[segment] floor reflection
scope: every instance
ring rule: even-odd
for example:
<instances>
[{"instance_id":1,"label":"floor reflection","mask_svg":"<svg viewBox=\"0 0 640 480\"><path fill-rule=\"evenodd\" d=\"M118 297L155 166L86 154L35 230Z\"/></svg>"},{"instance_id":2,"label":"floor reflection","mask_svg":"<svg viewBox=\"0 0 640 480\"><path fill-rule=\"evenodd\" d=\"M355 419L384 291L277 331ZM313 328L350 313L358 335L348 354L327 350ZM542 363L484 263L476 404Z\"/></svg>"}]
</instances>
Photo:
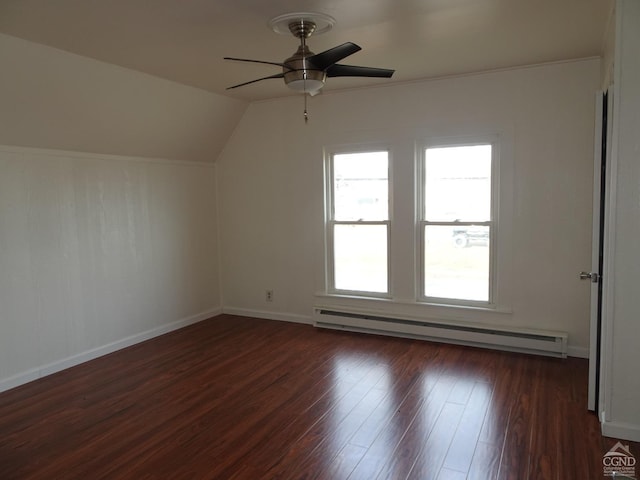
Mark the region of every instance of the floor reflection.
<instances>
[{"instance_id":1,"label":"floor reflection","mask_svg":"<svg viewBox=\"0 0 640 480\"><path fill-rule=\"evenodd\" d=\"M330 413L331 433L331 451L334 457L331 467L332 478L347 478L371 446L374 440L390 445L394 443L390 438L388 442L384 438L389 432L385 427L385 423L392 415L396 402L391 385L391 376L387 364L369 356L356 356L344 355L335 359L332 372L334 384L333 393L334 407Z\"/></svg>"},{"instance_id":2,"label":"floor reflection","mask_svg":"<svg viewBox=\"0 0 640 480\"><path fill-rule=\"evenodd\" d=\"M410 478L435 478L441 468L450 472L465 473L469 471L475 450L487 412L490 408L492 388L489 383L478 381L474 377L445 375L426 375L423 387L425 402L415 422L415 428L420 431L419 437L423 448L417 457L411 472Z\"/></svg>"},{"instance_id":3,"label":"floor reflection","mask_svg":"<svg viewBox=\"0 0 640 480\"><path fill-rule=\"evenodd\" d=\"M406 371L394 373L393 367L376 356L343 355L334 360L332 371L332 406L325 423L328 441L324 452L331 478L437 478L440 472L466 473L470 469L485 420L491 411L492 385L486 381L486 375L474 375L466 371L442 371L426 364L424 370L418 370L413 377L411 386L406 384Z\"/></svg>"}]
</instances>

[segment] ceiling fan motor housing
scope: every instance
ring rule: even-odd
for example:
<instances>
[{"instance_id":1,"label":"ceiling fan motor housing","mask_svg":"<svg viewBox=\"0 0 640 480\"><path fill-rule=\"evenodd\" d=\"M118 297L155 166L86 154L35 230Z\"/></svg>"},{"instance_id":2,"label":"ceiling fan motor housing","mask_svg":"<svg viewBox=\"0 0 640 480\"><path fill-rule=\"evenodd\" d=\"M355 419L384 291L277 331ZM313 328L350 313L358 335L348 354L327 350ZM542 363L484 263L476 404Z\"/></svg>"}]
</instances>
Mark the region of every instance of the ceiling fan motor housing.
<instances>
[{"instance_id":1,"label":"ceiling fan motor housing","mask_svg":"<svg viewBox=\"0 0 640 480\"><path fill-rule=\"evenodd\" d=\"M301 45L294 55L285 60L283 69L284 79L285 83L293 90L301 92L317 92L324 84L327 76L325 71L317 68L308 59L314 55L306 45Z\"/></svg>"},{"instance_id":2,"label":"ceiling fan motor housing","mask_svg":"<svg viewBox=\"0 0 640 480\"><path fill-rule=\"evenodd\" d=\"M314 94L318 92L324 85L326 78L326 72L316 67L308 59L315 54L307 47L305 40L311 36L316 30L316 23L307 19L301 18L289 23L289 30L293 35L301 40L301 44L295 54L289 58L285 60L283 69L284 79L287 86L295 91Z\"/></svg>"}]
</instances>

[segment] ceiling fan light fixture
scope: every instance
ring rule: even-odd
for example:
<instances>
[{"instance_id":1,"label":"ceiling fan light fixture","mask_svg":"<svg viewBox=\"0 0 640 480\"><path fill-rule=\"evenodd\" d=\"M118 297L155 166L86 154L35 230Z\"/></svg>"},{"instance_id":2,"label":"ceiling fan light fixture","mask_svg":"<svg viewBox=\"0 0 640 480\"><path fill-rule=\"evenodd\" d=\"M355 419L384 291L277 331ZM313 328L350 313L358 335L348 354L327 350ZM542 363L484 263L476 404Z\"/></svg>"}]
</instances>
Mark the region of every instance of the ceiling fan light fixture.
<instances>
[{"instance_id":1,"label":"ceiling fan light fixture","mask_svg":"<svg viewBox=\"0 0 640 480\"><path fill-rule=\"evenodd\" d=\"M324 85L326 78L326 74L324 71L305 68L303 63L298 69L290 71L284 73L284 81L289 88L298 93L308 93L313 96L318 93Z\"/></svg>"},{"instance_id":2,"label":"ceiling fan light fixture","mask_svg":"<svg viewBox=\"0 0 640 480\"><path fill-rule=\"evenodd\" d=\"M320 91L324 85L324 81L309 79L307 80L301 79L297 80L294 80L287 83L287 86L294 91L298 93L307 93L313 96L320 92Z\"/></svg>"}]
</instances>

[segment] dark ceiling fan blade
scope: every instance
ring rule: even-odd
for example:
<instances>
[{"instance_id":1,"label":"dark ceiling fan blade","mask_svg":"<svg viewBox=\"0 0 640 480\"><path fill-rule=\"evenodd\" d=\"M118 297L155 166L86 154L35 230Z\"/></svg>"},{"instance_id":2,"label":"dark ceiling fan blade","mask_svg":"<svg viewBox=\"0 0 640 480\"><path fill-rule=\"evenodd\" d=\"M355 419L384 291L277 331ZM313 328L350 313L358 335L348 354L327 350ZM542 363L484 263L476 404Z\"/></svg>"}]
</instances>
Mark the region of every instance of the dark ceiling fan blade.
<instances>
[{"instance_id":1,"label":"dark ceiling fan blade","mask_svg":"<svg viewBox=\"0 0 640 480\"><path fill-rule=\"evenodd\" d=\"M228 86L226 90L233 89L247 85L267 79L282 78L284 77L284 73L279 73L273 75L257 79L239 84L229 87Z\"/></svg>"},{"instance_id":2,"label":"dark ceiling fan blade","mask_svg":"<svg viewBox=\"0 0 640 480\"><path fill-rule=\"evenodd\" d=\"M308 61L312 63L318 70L325 70L339 61L361 50L361 47L352 42L348 42L312 56L308 58Z\"/></svg>"},{"instance_id":3,"label":"dark ceiling fan blade","mask_svg":"<svg viewBox=\"0 0 640 480\"><path fill-rule=\"evenodd\" d=\"M264 61L249 59L238 58L232 57L222 57L226 60L254 63L273 65L283 67L292 70L292 68L287 65L283 63L273 62Z\"/></svg>"},{"instance_id":4,"label":"dark ceiling fan blade","mask_svg":"<svg viewBox=\"0 0 640 480\"><path fill-rule=\"evenodd\" d=\"M394 74L395 70L378 68L357 66L334 64L327 69L326 72L328 77L344 77L348 76L355 77L371 77L390 78Z\"/></svg>"}]
</instances>

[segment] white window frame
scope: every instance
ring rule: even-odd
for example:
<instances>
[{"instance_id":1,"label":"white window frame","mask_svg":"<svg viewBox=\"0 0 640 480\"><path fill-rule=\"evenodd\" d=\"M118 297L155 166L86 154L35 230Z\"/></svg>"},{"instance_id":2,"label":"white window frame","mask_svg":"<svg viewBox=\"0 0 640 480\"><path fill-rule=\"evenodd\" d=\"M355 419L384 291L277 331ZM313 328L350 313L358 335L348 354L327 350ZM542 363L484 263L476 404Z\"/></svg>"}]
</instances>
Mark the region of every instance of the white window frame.
<instances>
[{"instance_id":1,"label":"white window frame","mask_svg":"<svg viewBox=\"0 0 640 480\"><path fill-rule=\"evenodd\" d=\"M415 281L417 302L425 304L443 306L462 306L495 309L498 283L497 273L498 251L498 242L499 182L499 144L498 137L493 135L488 136L435 138L417 143L416 161L416 237L417 259L419 264ZM476 145L491 145L491 190L490 221L476 222L463 221L457 222L429 221L425 220L425 213L426 149L433 148L473 146ZM489 282L488 301L483 301L451 298L431 297L425 295L425 260L424 256L425 244L425 227L430 225L455 226L475 225L489 227Z\"/></svg>"},{"instance_id":2,"label":"white window frame","mask_svg":"<svg viewBox=\"0 0 640 480\"><path fill-rule=\"evenodd\" d=\"M325 150L325 252L326 290L328 294L355 297L365 297L385 299L392 299L392 284L391 233L393 204L392 187L393 183L392 176L392 152L387 144L367 144L363 145L344 147L336 147ZM388 192L388 213L387 220L367 220L349 221L335 220L334 195L334 155L366 153L369 152L387 152L388 168L387 184ZM338 289L335 285L334 232L336 225L385 225L387 232L387 277L386 292L374 292L370 291Z\"/></svg>"}]
</instances>

